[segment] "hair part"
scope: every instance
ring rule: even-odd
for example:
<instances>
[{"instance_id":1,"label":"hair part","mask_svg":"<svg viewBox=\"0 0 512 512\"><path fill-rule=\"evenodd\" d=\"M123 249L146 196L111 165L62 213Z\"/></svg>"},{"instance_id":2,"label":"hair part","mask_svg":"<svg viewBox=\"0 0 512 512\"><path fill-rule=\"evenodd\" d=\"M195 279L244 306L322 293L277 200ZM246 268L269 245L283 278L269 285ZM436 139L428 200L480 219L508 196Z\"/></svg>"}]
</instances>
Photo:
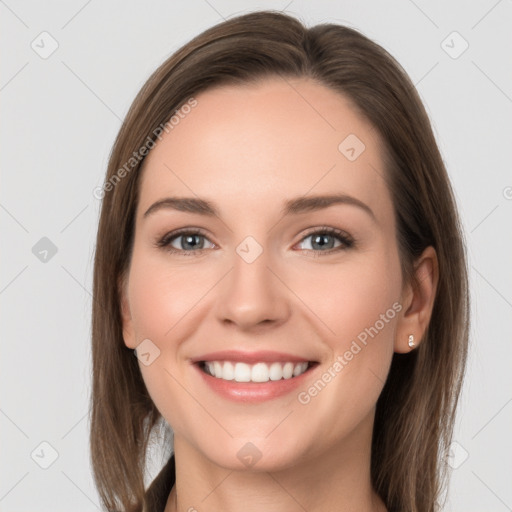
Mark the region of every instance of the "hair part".
<instances>
[{"instance_id":1,"label":"hair part","mask_svg":"<svg viewBox=\"0 0 512 512\"><path fill-rule=\"evenodd\" d=\"M412 82L398 62L383 48L354 29L336 24L322 24L309 28L291 16L271 11L260 11L232 18L201 33L162 63L143 86L130 107L110 154L106 178L109 182L148 139L155 141L155 133L190 97L217 86L253 83L268 77L309 78L343 95L376 130L383 142L385 178L393 200L397 230L397 239L404 281L414 283L414 262L426 247L431 246L437 251L439 280L430 323L417 350L407 354L394 354L388 378L377 403L372 443L371 472L373 486L390 511L431 512L439 510L441 493L447 482L445 459L452 436L456 411L465 370L469 325L469 291L463 234L450 182L424 107ZM146 453L151 433L163 419L147 392L133 351L124 346L120 308L121 290L129 269L134 239L134 228L143 159L103 197L97 236L94 270L92 321L92 349L93 383L91 398L90 448L94 479L103 504L109 510L139 511L158 495L158 488L145 495Z\"/></svg>"}]
</instances>

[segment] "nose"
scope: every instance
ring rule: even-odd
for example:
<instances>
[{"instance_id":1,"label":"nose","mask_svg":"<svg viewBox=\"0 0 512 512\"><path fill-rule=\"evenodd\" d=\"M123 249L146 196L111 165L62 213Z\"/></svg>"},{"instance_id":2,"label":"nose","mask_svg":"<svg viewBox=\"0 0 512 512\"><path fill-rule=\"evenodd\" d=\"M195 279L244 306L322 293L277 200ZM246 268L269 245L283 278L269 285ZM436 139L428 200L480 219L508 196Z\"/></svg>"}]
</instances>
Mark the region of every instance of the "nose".
<instances>
[{"instance_id":1,"label":"nose","mask_svg":"<svg viewBox=\"0 0 512 512\"><path fill-rule=\"evenodd\" d=\"M220 285L216 299L216 313L218 320L224 324L234 325L243 330L258 330L265 326L278 326L286 322L290 315L289 291L267 257L267 253L264 251L255 261L249 262L245 260L236 253L233 258L233 268Z\"/></svg>"}]
</instances>

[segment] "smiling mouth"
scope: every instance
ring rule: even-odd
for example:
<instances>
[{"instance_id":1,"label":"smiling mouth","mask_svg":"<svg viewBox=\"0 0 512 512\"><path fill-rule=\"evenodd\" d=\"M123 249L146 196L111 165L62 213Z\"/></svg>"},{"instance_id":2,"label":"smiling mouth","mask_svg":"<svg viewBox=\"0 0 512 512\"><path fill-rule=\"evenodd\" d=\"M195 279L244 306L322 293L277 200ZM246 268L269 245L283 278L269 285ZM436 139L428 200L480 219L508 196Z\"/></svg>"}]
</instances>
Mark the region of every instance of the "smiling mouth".
<instances>
[{"instance_id":1,"label":"smiling mouth","mask_svg":"<svg viewBox=\"0 0 512 512\"><path fill-rule=\"evenodd\" d=\"M290 380L303 374L318 364L317 362L301 362L297 363L289 362L275 362L271 363L259 362L252 364L248 364L243 362L223 361L199 361L198 364L200 369L205 373L213 377L227 381L231 381L245 383L249 382L258 383L263 383L271 381Z\"/></svg>"}]
</instances>

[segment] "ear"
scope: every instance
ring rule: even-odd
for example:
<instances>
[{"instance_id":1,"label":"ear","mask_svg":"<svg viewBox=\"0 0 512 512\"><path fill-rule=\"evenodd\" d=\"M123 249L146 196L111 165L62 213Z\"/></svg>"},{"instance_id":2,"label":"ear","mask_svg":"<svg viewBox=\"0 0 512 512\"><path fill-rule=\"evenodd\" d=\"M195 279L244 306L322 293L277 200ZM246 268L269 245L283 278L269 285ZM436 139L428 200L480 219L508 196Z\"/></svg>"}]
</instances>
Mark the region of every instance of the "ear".
<instances>
[{"instance_id":1,"label":"ear","mask_svg":"<svg viewBox=\"0 0 512 512\"><path fill-rule=\"evenodd\" d=\"M414 343L416 347L420 344L430 321L436 294L438 282L438 263L436 251L433 247L429 246L423 252L414 265L414 277L413 282L405 284L401 300L403 314L399 319L397 324L394 351L398 353L405 353L413 350L408 343L410 334L414 336Z\"/></svg>"},{"instance_id":2,"label":"ear","mask_svg":"<svg viewBox=\"0 0 512 512\"><path fill-rule=\"evenodd\" d=\"M122 326L124 343L128 348L135 349L136 347L136 340L130 308L127 295L128 281L125 277L121 276L118 281L118 292L120 300L120 310L122 321Z\"/></svg>"}]
</instances>

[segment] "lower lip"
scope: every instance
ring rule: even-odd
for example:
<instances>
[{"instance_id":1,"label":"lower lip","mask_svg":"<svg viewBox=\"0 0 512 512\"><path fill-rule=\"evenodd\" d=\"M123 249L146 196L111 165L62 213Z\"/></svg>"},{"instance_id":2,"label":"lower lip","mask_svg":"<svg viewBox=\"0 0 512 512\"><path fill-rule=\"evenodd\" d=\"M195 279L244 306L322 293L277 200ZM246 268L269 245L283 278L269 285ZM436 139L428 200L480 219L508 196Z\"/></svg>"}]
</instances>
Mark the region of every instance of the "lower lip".
<instances>
[{"instance_id":1,"label":"lower lip","mask_svg":"<svg viewBox=\"0 0 512 512\"><path fill-rule=\"evenodd\" d=\"M224 397L235 401L242 402L258 403L277 398L288 394L304 383L313 370L318 366L317 364L307 369L304 373L299 376L288 379L282 379L275 381L269 381L262 383L229 381L209 375L202 370L198 364L193 365L200 374L208 386L215 392Z\"/></svg>"}]
</instances>

